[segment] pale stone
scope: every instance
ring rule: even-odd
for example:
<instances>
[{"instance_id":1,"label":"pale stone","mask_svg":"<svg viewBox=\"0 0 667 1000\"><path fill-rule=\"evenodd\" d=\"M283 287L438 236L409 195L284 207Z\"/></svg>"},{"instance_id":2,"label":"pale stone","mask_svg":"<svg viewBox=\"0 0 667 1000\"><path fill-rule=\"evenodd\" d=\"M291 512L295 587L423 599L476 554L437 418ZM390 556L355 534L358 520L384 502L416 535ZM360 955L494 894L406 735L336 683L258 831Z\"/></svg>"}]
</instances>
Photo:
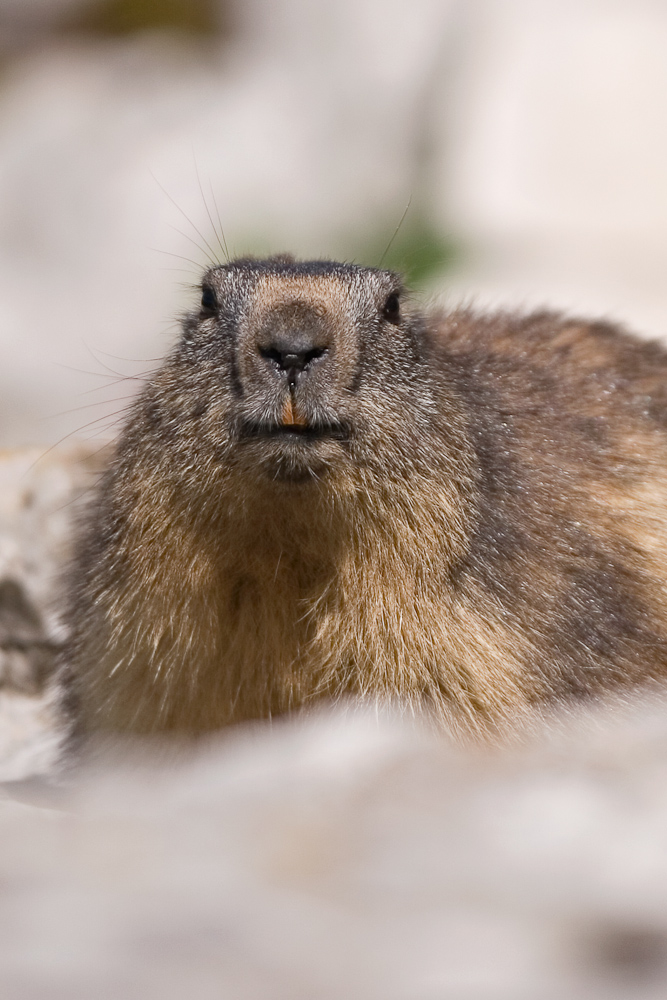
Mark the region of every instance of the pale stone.
<instances>
[{"instance_id":1,"label":"pale stone","mask_svg":"<svg viewBox=\"0 0 667 1000\"><path fill-rule=\"evenodd\" d=\"M78 446L52 451L29 449L0 453L0 781L18 780L52 771L57 761L62 740L62 723L57 708L57 694L50 681L64 633L59 617L63 598L62 577L71 542L72 524L102 459L100 448Z\"/></svg>"},{"instance_id":2,"label":"pale stone","mask_svg":"<svg viewBox=\"0 0 667 1000\"><path fill-rule=\"evenodd\" d=\"M659 1000L667 986L667 728L664 702L596 712L514 750L465 751L396 719L339 713L237 730L190 751L132 743L122 748L98 748L97 761L47 808L37 786L18 787L26 806L0 808L0 927L0 988L3 996L162 1000L201 997L403 1000L449 997L568 1000Z\"/></svg>"}]
</instances>

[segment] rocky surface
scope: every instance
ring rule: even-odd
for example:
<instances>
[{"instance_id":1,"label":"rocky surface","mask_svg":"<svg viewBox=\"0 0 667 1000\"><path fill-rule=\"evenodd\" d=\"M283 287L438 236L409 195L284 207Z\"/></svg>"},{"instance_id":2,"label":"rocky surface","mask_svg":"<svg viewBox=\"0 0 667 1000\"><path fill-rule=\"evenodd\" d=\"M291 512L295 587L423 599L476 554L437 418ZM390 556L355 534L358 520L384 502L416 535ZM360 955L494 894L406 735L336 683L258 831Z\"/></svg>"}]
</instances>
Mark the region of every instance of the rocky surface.
<instances>
[{"instance_id":1,"label":"rocky surface","mask_svg":"<svg viewBox=\"0 0 667 1000\"><path fill-rule=\"evenodd\" d=\"M183 997L304 1000L440 1000L444 998L522 1000L659 1000L667 988L667 726L663 704L615 711L575 723L529 746L502 751L462 751L399 720L340 714L239 731L189 753L134 745L113 757L107 747L93 766L49 800L29 785L11 789L27 801L0 800L0 994L15 999L179 1000Z\"/></svg>"},{"instance_id":2,"label":"rocky surface","mask_svg":"<svg viewBox=\"0 0 667 1000\"><path fill-rule=\"evenodd\" d=\"M62 596L60 581L67 556L73 520L100 463L102 451L99 446L79 446L50 451L35 448L0 453L0 780L14 780L51 770L60 741L54 695L51 680L63 634L57 611Z\"/></svg>"}]
</instances>

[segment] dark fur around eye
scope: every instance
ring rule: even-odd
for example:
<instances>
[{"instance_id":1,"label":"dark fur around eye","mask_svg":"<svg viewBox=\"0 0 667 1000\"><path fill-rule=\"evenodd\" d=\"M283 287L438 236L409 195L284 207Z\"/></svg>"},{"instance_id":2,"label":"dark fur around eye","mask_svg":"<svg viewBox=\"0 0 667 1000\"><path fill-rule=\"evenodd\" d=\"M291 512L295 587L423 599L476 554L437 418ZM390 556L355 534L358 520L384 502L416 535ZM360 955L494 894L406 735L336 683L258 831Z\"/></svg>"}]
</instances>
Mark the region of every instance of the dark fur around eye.
<instances>
[{"instance_id":1,"label":"dark fur around eye","mask_svg":"<svg viewBox=\"0 0 667 1000\"><path fill-rule=\"evenodd\" d=\"M400 314L399 293L393 292L388 296L383 309L383 314L384 318L393 323L398 323L400 319Z\"/></svg>"},{"instance_id":2,"label":"dark fur around eye","mask_svg":"<svg viewBox=\"0 0 667 1000\"><path fill-rule=\"evenodd\" d=\"M208 286L204 286L202 289L201 304L201 312L207 315L211 315L216 312L218 305L217 299L214 290Z\"/></svg>"}]
</instances>

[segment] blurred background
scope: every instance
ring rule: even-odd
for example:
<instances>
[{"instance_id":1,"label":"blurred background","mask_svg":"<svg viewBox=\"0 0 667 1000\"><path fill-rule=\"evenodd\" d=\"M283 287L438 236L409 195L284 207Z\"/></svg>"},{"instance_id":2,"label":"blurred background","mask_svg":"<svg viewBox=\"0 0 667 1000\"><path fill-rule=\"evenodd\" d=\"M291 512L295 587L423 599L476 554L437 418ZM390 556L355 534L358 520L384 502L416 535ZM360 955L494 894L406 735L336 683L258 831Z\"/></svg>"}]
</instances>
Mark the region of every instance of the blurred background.
<instances>
[{"instance_id":1,"label":"blurred background","mask_svg":"<svg viewBox=\"0 0 667 1000\"><path fill-rule=\"evenodd\" d=\"M667 5L659 0L229 0L0 0L0 445L51 444L67 436L112 434L115 414L177 334L175 319L195 299L192 287L208 258L289 250L300 256L330 256L369 263L402 267L427 300L527 307L547 305L617 319L647 336L667 333Z\"/></svg>"}]
</instances>

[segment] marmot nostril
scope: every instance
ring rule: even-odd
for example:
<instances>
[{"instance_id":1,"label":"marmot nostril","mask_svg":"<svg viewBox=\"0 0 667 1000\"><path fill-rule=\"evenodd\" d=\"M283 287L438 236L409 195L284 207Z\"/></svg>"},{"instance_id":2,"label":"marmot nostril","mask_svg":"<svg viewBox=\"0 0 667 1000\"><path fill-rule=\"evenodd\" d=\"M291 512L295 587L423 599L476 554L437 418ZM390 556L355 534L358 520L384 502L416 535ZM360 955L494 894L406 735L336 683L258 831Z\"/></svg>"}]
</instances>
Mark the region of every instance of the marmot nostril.
<instances>
[{"instance_id":1,"label":"marmot nostril","mask_svg":"<svg viewBox=\"0 0 667 1000\"><path fill-rule=\"evenodd\" d=\"M322 347L316 347L305 350L297 350L290 348L283 350L273 347L259 349L260 355L269 362L278 370L287 374L290 384L295 384L300 374L310 367L311 363L315 360L322 357L327 353L327 349Z\"/></svg>"}]
</instances>

